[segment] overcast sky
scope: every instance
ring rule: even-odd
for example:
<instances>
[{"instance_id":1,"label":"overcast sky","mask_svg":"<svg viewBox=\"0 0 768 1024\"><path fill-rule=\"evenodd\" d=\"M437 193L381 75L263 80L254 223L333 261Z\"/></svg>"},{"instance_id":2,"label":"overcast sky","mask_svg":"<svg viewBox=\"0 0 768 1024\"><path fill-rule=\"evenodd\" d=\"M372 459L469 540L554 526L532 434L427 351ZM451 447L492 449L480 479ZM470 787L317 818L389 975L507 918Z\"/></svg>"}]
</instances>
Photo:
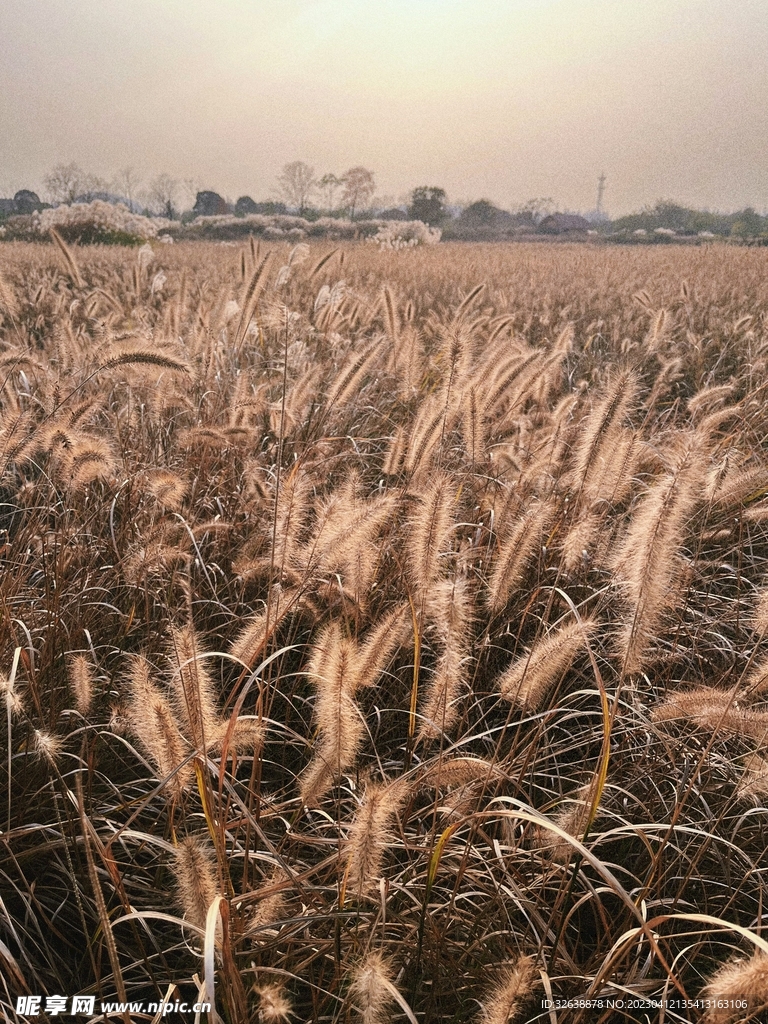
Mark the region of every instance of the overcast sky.
<instances>
[{"instance_id":1,"label":"overcast sky","mask_svg":"<svg viewBox=\"0 0 768 1024\"><path fill-rule=\"evenodd\" d=\"M362 164L375 171L379 194L399 197L418 184L440 184L455 201L484 197L509 208L534 197L551 196L561 208L587 210L594 206L598 175L606 171L605 207L615 215L664 198L713 209L768 208L768 0L0 0L0 196L23 186L43 190L43 176L56 163L73 161L104 178L130 164L146 179L162 171L234 198L246 193L259 200L274 194L276 176L285 162L302 159L320 174Z\"/></svg>"}]
</instances>

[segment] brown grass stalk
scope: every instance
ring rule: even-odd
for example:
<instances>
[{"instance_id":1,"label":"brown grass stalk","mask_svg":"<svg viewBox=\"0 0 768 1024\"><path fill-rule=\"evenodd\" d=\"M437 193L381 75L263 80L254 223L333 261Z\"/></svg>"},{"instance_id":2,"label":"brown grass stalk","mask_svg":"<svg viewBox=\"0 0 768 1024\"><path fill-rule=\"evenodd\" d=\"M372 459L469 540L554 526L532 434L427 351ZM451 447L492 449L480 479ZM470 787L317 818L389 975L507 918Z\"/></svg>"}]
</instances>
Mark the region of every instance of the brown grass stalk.
<instances>
[{"instance_id":1,"label":"brown grass stalk","mask_svg":"<svg viewBox=\"0 0 768 1024\"><path fill-rule=\"evenodd\" d=\"M93 666L89 656L82 654L77 654L70 657L69 662L69 676L70 686L75 699L75 706L81 715L86 716L90 710L93 697L94 682L93 677Z\"/></svg>"},{"instance_id":2,"label":"brown grass stalk","mask_svg":"<svg viewBox=\"0 0 768 1024\"><path fill-rule=\"evenodd\" d=\"M185 836L177 845L174 866L178 889L179 900L187 919L198 928L205 929L208 909L219 890L216 873L214 852L207 842L196 836Z\"/></svg>"},{"instance_id":3,"label":"brown grass stalk","mask_svg":"<svg viewBox=\"0 0 768 1024\"><path fill-rule=\"evenodd\" d=\"M215 685L206 664L202 659L196 632L191 623L180 627L171 626L168 647L168 654L172 665L171 686L174 693L174 703L181 721L185 722L187 735L197 751L205 751L208 745L218 734L218 714Z\"/></svg>"},{"instance_id":4,"label":"brown grass stalk","mask_svg":"<svg viewBox=\"0 0 768 1024\"><path fill-rule=\"evenodd\" d=\"M346 868L346 890L348 894L363 895L377 889L387 843L390 838L389 827L391 819L397 814L408 795L409 787L405 779L384 783L368 782L360 805L353 820L347 836L345 856Z\"/></svg>"},{"instance_id":5,"label":"brown grass stalk","mask_svg":"<svg viewBox=\"0 0 768 1024\"><path fill-rule=\"evenodd\" d=\"M499 538L498 546L493 556L492 566L488 581L488 605L492 613L500 612L523 581L530 565L541 549L554 513L554 507L552 501L532 501L524 514L505 527L504 536Z\"/></svg>"},{"instance_id":6,"label":"brown grass stalk","mask_svg":"<svg viewBox=\"0 0 768 1024\"><path fill-rule=\"evenodd\" d=\"M349 993L350 1000L355 1007L360 1020L365 1024L383 1024L388 1016L388 1008L393 999L392 986L394 975L391 964L379 951L371 951L353 972Z\"/></svg>"},{"instance_id":7,"label":"brown grass stalk","mask_svg":"<svg viewBox=\"0 0 768 1024\"><path fill-rule=\"evenodd\" d=\"M727 1005L709 1007L704 1018L707 1024L726 1024L747 1019L758 1021L761 1013L768 1011L768 955L759 950L750 959L733 959L723 964L711 978L701 993L702 998ZM728 1003L740 1003L746 1001L746 1008L739 1008Z\"/></svg>"},{"instance_id":8,"label":"brown grass stalk","mask_svg":"<svg viewBox=\"0 0 768 1024\"><path fill-rule=\"evenodd\" d=\"M650 489L635 513L614 562L628 605L628 614L621 636L621 651L625 671L631 674L641 671L645 663L651 643L662 622L664 614L674 602L682 576L683 565L680 553L689 519L702 498L705 466L700 444L697 436L683 435L678 442L673 470Z\"/></svg>"},{"instance_id":9,"label":"brown grass stalk","mask_svg":"<svg viewBox=\"0 0 768 1024\"><path fill-rule=\"evenodd\" d=\"M533 958L529 956L521 956L516 962L505 969L500 980L486 996L481 1014L477 1020L479 1024L509 1024L520 1019L521 1012L537 983L536 973Z\"/></svg>"},{"instance_id":10,"label":"brown grass stalk","mask_svg":"<svg viewBox=\"0 0 768 1024\"><path fill-rule=\"evenodd\" d=\"M503 698L519 705L528 713L541 709L548 696L579 655L585 650L590 639L597 631L597 622L591 619L584 619L564 626L538 640L529 653L516 660L499 678L498 685Z\"/></svg>"},{"instance_id":11,"label":"brown grass stalk","mask_svg":"<svg viewBox=\"0 0 768 1024\"><path fill-rule=\"evenodd\" d=\"M129 696L128 719L131 730L137 738L155 766L161 780L173 775L170 784L172 795L180 797L190 782L192 770L190 764L185 762L190 748L176 725L177 716L171 704L151 680L151 666L145 658L136 655L131 660L128 682Z\"/></svg>"}]
</instances>

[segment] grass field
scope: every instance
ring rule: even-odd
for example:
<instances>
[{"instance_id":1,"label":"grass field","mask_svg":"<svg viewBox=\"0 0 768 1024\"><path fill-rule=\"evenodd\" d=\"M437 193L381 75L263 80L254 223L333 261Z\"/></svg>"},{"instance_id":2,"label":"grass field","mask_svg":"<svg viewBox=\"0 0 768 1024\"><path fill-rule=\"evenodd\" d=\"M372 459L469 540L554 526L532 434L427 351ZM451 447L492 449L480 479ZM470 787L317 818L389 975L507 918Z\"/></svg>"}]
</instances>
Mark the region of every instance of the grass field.
<instances>
[{"instance_id":1,"label":"grass field","mask_svg":"<svg viewBox=\"0 0 768 1024\"><path fill-rule=\"evenodd\" d=\"M4 698L0 784L0 1007L13 1022L17 995L91 993L104 1000L160 1000L172 983L191 1002L205 987L224 1021L654 1022L763 1020L768 999L766 844L768 837L768 250L716 246L627 249L571 245L441 245L385 253L370 245L211 245L71 248L58 244L0 246L0 557L0 691Z\"/></svg>"}]
</instances>

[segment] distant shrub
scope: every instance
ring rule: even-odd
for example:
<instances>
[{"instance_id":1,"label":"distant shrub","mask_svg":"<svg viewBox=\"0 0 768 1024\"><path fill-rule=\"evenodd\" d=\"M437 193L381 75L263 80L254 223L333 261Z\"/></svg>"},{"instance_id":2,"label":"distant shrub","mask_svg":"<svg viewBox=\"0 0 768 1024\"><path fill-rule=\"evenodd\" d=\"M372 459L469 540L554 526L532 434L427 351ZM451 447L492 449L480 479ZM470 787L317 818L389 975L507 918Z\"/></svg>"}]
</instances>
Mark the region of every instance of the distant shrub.
<instances>
[{"instance_id":1,"label":"distant shrub","mask_svg":"<svg viewBox=\"0 0 768 1024\"><path fill-rule=\"evenodd\" d=\"M214 215L227 214L229 211L229 207L223 197L214 191L206 190L197 192L195 204L192 212L196 215Z\"/></svg>"},{"instance_id":2,"label":"distant shrub","mask_svg":"<svg viewBox=\"0 0 768 1024\"><path fill-rule=\"evenodd\" d=\"M679 236L704 237L714 236L742 238L758 238L768 233L768 220L750 207L735 213L721 213L692 209L667 201L659 201L652 207L647 207L643 210L614 220L610 225L611 232L624 232L632 236L642 229L648 234L656 233L659 228L669 229Z\"/></svg>"},{"instance_id":3,"label":"distant shrub","mask_svg":"<svg viewBox=\"0 0 768 1024\"><path fill-rule=\"evenodd\" d=\"M438 243L441 237L441 232L439 228L429 226L420 221L390 221L383 227L379 228L377 234L367 238L368 242L376 244L383 250L397 250L415 247L419 245L430 245Z\"/></svg>"},{"instance_id":4,"label":"distant shrub","mask_svg":"<svg viewBox=\"0 0 768 1024\"><path fill-rule=\"evenodd\" d=\"M51 228L55 228L66 241L84 244L121 244L132 245L156 236L160 230L168 230L172 223L162 218L148 218L131 212L122 204L111 204L101 200L94 200L93 202L59 206L55 208L33 213L29 219L31 234L39 237L47 235Z\"/></svg>"},{"instance_id":5,"label":"distant shrub","mask_svg":"<svg viewBox=\"0 0 768 1024\"><path fill-rule=\"evenodd\" d=\"M307 237L323 237L336 240L373 238L383 231L394 231L393 237L399 237L407 241L416 238L416 244L430 244L429 239L439 240L439 229L429 229L420 221L389 221L379 218L355 221L327 216L312 220L294 215L280 214L251 214L244 216L229 215L211 216L198 216L180 229L177 237L186 239L231 240L252 235L269 239L279 239L295 242ZM437 239L429 234L430 230L437 231Z\"/></svg>"},{"instance_id":6,"label":"distant shrub","mask_svg":"<svg viewBox=\"0 0 768 1024\"><path fill-rule=\"evenodd\" d=\"M36 230L36 226L31 215L13 215L2 221L0 228L0 240L9 241L26 241L30 242L39 241L40 237Z\"/></svg>"},{"instance_id":7,"label":"distant shrub","mask_svg":"<svg viewBox=\"0 0 768 1024\"><path fill-rule=\"evenodd\" d=\"M394 207L380 211L377 219L389 221L400 221L407 218L408 214L406 208Z\"/></svg>"},{"instance_id":8,"label":"distant shrub","mask_svg":"<svg viewBox=\"0 0 768 1024\"><path fill-rule=\"evenodd\" d=\"M520 234L535 231L535 224L529 214L512 214L495 206L486 200L480 200L465 208L457 219L445 224L443 234L444 238L468 241L494 241L515 237Z\"/></svg>"},{"instance_id":9,"label":"distant shrub","mask_svg":"<svg viewBox=\"0 0 768 1024\"><path fill-rule=\"evenodd\" d=\"M263 215L282 215L287 214L287 208L284 203L272 201L256 202L249 196L242 196L237 201L234 208L234 213L239 217L258 214Z\"/></svg>"}]
</instances>

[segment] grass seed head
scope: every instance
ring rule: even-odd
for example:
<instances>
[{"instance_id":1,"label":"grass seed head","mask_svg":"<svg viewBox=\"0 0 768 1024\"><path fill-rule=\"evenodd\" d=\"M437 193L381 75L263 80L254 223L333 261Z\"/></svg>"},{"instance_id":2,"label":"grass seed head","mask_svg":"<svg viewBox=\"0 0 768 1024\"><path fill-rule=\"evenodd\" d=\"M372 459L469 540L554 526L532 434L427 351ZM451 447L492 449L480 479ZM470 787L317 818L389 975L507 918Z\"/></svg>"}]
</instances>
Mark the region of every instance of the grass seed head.
<instances>
[{"instance_id":1,"label":"grass seed head","mask_svg":"<svg viewBox=\"0 0 768 1024\"><path fill-rule=\"evenodd\" d=\"M259 997L259 1020L265 1024L272 1024L272 1022L284 1022L289 1020L294 1014L291 1001L287 994L284 986L277 982L256 986L254 990Z\"/></svg>"},{"instance_id":2,"label":"grass seed head","mask_svg":"<svg viewBox=\"0 0 768 1024\"><path fill-rule=\"evenodd\" d=\"M4 674L0 674L0 700L2 698L8 712L13 716L20 715L24 709L24 701L21 694L16 687Z\"/></svg>"},{"instance_id":3,"label":"grass seed head","mask_svg":"<svg viewBox=\"0 0 768 1024\"><path fill-rule=\"evenodd\" d=\"M488 995L481 1015L478 1020L478 1024L511 1024L518 1019L526 1001L530 996L537 982L534 962L532 957L524 956L518 959L516 963L506 968L500 981Z\"/></svg>"},{"instance_id":4,"label":"grass seed head","mask_svg":"<svg viewBox=\"0 0 768 1024\"><path fill-rule=\"evenodd\" d=\"M349 996L363 1024L383 1024L387 1015L387 1009L393 999L392 991L393 973L391 964L380 952L374 951L369 953L354 971Z\"/></svg>"},{"instance_id":5,"label":"grass seed head","mask_svg":"<svg viewBox=\"0 0 768 1024\"><path fill-rule=\"evenodd\" d=\"M759 950L750 959L738 959L727 962L715 973L702 991L702 998L727 1005L710 1007L704 1017L708 1024L730 1024L739 1020L751 1019L760 1020L759 1010L765 1013L768 1008L768 955ZM726 1004L747 1001L747 1011Z\"/></svg>"},{"instance_id":6,"label":"grass seed head","mask_svg":"<svg viewBox=\"0 0 768 1024\"><path fill-rule=\"evenodd\" d=\"M47 731L41 730L35 730L33 735L34 749L38 755L52 766L56 766L63 749L63 739Z\"/></svg>"},{"instance_id":7,"label":"grass seed head","mask_svg":"<svg viewBox=\"0 0 768 1024\"><path fill-rule=\"evenodd\" d=\"M94 683L93 678L93 664L86 654L76 654L71 657L69 663L69 674L70 684L75 700L75 705L79 713L85 717L88 713L92 703Z\"/></svg>"},{"instance_id":8,"label":"grass seed head","mask_svg":"<svg viewBox=\"0 0 768 1024\"><path fill-rule=\"evenodd\" d=\"M218 891L218 886L213 851L207 843L195 836L185 836L176 847L175 868L180 903L188 920L201 929L205 929L208 910Z\"/></svg>"}]
</instances>

